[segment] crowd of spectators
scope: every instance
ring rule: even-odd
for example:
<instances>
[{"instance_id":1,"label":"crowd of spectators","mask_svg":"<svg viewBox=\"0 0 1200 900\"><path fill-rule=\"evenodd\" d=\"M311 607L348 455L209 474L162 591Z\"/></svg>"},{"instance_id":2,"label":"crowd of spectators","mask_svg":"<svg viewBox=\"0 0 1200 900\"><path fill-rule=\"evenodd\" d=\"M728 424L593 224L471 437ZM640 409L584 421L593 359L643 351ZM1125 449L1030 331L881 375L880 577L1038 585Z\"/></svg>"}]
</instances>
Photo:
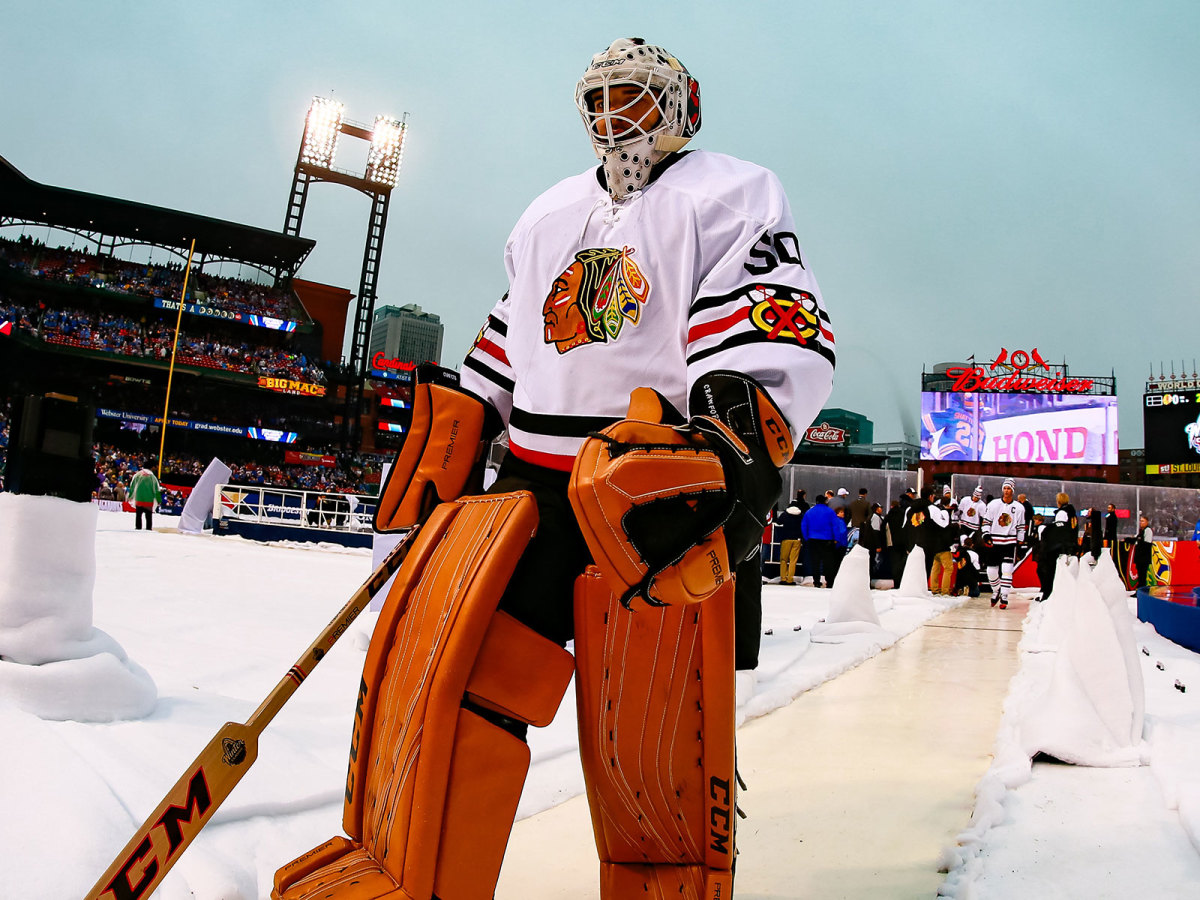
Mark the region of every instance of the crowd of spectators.
<instances>
[{"instance_id":1,"label":"crowd of spectators","mask_svg":"<svg viewBox=\"0 0 1200 900\"><path fill-rule=\"evenodd\" d=\"M152 299L178 300L183 284L183 265L175 261L142 264L64 247L50 248L38 241L23 236L15 241L0 238L0 260L20 273L52 282L78 285ZM246 280L193 272L189 286L190 301L225 310L302 322L309 320L291 291L257 284Z\"/></svg>"},{"instance_id":2,"label":"crowd of spectators","mask_svg":"<svg viewBox=\"0 0 1200 900\"><path fill-rule=\"evenodd\" d=\"M0 298L0 320L12 321L15 329L56 345L166 361L170 358L174 335L174 325L163 320L144 318L140 320L108 312L91 312L77 308L55 309L31 309ZM226 340L212 333L190 334L181 330L176 358L177 364L250 374L285 378L311 383L325 383L326 377L322 367L303 354L286 349Z\"/></svg>"},{"instance_id":3,"label":"crowd of spectators","mask_svg":"<svg viewBox=\"0 0 1200 900\"><path fill-rule=\"evenodd\" d=\"M388 457L371 454L344 454L335 456L336 463L333 467L269 462L240 458L221 458L232 469L228 483L249 486L266 486L290 489L368 495L378 493L380 469ZM113 499L122 499L132 475L150 458L148 453L124 450L112 445L102 443L96 445L98 496L107 499L105 493L111 493ZM191 484L202 474L211 460L186 453L168 453L163 460L161 480L165 488L174 484Z\"/></svg>"}]
</instances>

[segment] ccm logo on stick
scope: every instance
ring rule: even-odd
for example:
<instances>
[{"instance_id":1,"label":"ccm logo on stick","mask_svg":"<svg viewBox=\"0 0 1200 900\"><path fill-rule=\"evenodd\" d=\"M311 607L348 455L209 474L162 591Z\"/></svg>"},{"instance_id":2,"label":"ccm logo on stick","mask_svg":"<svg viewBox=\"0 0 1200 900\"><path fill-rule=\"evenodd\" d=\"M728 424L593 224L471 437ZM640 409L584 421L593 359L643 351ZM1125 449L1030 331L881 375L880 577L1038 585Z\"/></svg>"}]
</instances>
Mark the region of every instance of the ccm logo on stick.
<instances>
[{"instance_id":1,"label":"ccm logo on stick","mask_svg":"<svg viewBox=\"0 0 1200 900\"><path fill-rule=\"evenodd\" d=\"M143 896L159 869L158 855L165 862L170 860L183 842L183 825L192 821L194 814L198 820L211 806L211 796L202 767L193 775L188 784L188 791L184 806L169 806L150 832L125 861L106 889L116 900L137 900ZM131 871L151 853L160 828L168 843L164 854L155 854L144 866L141 877L136 884L131 884ZM156 842L161 844L161 838Z\"/></svg>"}]
</instances>

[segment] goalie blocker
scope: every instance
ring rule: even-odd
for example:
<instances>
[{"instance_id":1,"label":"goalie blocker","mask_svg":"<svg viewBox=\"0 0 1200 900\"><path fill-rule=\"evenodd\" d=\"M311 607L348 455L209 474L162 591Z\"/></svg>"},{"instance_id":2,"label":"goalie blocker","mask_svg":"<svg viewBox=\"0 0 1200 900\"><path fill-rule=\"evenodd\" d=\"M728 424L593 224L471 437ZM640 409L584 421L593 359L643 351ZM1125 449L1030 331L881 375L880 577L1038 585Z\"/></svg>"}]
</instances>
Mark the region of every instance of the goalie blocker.
<instances>
[{"instance_id":1,"label":"goalie blocker","mask_svg":"<svg viewBox=\"0 0 1200 900\"><path fill-rule=\"evenodd\" d=\"M389 532L406 529L423 520L438 503L452 501L465 494L480 492L487 446L503 427L499 415L491 405L460 388L458 373L432 364L417 367L410 430L381 490L374 523L376 531Z\"/></svg>"}]
</instances>

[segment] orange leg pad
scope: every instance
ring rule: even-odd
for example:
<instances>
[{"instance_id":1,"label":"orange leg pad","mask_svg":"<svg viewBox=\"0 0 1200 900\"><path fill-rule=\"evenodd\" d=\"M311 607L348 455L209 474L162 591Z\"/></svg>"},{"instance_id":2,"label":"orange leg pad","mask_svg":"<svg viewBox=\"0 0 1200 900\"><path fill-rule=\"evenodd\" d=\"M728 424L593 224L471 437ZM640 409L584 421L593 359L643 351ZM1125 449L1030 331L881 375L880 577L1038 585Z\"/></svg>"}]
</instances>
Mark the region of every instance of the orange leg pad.
<instances>
[{"instance_id":1,"label":"orange leg pad","mask_svg":"<svg viewBox=\"0 0 1200 900\"><path fill-rule=\"evenodd\" d=\"M684 896L729 896L685 893L730 882L734 855L733 824L735 801L734 745L733 581L702 604L626 611L592 567L576 583L575 616L580 749L597 846L604 872L640 868L607 864L646 864L666 871L699 866L701 875L667 875L677 894L684 883ZM643 894L643 878L634 894L615 887L601 895L616 900Z\"/></svg>"},{"instance_id":2,"label":"orange leg pad","mask_svg":"<svg viewBox=\"0 0 1200 900\"><path fill-rule=\"evenodd\" d=\"M529 492L466 498L438 507L423 527L396 579L375 628L364 665L355 718L343 821L350 840L336 839L279 871L276 893L288 899L395 897L407 900L488 900L492 895L529 762L528 747L509 732L463 706L463 699L523 721L550 721L572 674L572 659L566 651L495 609L537 522L536 506ZM293 893L318 883L324 893Z\"/></svg>"}]
</instances>

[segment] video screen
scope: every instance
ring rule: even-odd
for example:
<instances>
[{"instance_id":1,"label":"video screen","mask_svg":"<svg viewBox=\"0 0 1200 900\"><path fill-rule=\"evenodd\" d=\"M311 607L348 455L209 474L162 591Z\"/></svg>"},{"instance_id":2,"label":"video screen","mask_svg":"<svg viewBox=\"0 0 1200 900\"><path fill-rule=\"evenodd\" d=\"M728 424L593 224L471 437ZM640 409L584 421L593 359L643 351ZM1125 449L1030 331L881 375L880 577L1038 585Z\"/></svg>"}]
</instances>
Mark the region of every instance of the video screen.
<instances>
[{"instance_id":1,"label":"video screen","mask_svg":"<svg viewBox=\"0 0 1200 900\"><path fill-rule=\"evenodd\" d=\"M1117 396L1063 394L972 392L922 392L921 459L945 461L1022 462L1051 465L1072 464L1116 465L1119 457Z\"/></svg>"},{"instance_id":2,"label":"video screen","mask_svg":"<svg viewBox=\"0 0 1200 900\"><path fill-rule=\"evenodd\" d=\"M1143 416L1146 463L1158 465L1200 463L1200 393L1179 391L1167 393L1144 393Z\"/></svg>"}]
</instances>

